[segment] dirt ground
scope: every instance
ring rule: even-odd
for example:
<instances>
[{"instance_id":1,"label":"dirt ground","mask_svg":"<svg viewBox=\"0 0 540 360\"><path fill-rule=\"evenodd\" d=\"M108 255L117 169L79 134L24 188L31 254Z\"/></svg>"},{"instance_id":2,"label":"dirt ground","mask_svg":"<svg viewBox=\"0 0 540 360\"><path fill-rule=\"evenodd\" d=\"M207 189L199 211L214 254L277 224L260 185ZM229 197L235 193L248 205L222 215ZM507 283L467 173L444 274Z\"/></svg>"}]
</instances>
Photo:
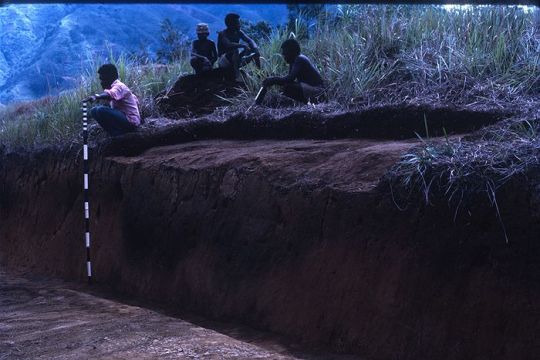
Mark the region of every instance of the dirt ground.
<instances>
[{"instance_id":1,"label":"dirt ground","mask_svg":"<svg viewBox=\"0 0 540 360\"><path fill-rule=\"evenodd\" d=\"M194 142L153 148L138 156L120 157L109 157L115 162L128 165L138 164L142 167L157 170L156 176L165 169L182 169L182 171L198 171L210 168L234 168L231 171L233 179L228 176L225 188L235 185L237 179L236 170L241 169L248 171L264 171L267 176L273 178L273 184L289 187L298 184L327 186L344 191L369 191L377 185L380 179L388 170L406 151L419 144L418 140L390 141L363 139L307 140L284 141L262 140L253 141L245 140L205 140Z\"/></svg>"},{"instance_id":2,"label":"dirt ground","mask_svg":"<svg viewBox=\"0 0 540 360\"><path fill-rule=\"evenodd\" d=\"M83 284L67 283L27 274L16 274L0 269L0 359L275 359L352 360L358 357L323 354L306 354L294 349L294 345L283 345L276 336L233 325L206 321L200 318L196 320L197 324L169 315L164 310L157 311L113 299L102 290L90 289Z\"/></svg>"}]
</instances>

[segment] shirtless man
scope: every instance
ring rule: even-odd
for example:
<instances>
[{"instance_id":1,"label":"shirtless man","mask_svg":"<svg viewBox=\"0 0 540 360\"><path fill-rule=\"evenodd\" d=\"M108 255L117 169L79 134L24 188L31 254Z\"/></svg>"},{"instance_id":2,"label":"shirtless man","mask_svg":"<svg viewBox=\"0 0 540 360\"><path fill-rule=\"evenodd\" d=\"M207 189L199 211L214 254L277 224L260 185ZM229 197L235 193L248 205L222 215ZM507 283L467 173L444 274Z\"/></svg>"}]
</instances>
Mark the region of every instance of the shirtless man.
<instances>
[{"instance_id":1,"label":"shirtless man","mask_svg":"<svg viewBox=\"0 0 540 360\"><path fill-rule=\"evenodd\" d=\"M209 33L208 25L204 23L198 23L196 29L198 39L193 41L191 53L191 65L194 69L196 74L203 74L211 71L217 59L217 55L216 46L214 42L208 39Z\"/></svg>"},{"instance_id":2,"label":"shirtless man","mask_svg":"<svg viewBox=\"0 0 540 360\"><path fill-rule=\"evenodd\" d=\"M288 75L281 77L269 77L263 81L263 86L267 87L275 85L280 85L284 95L297 101L304 103L312 102L313 103L320 101L324 92L324 82L319 72L307 57L301 53L300 44L294 39L288 39L282 43L281 49L284 60L289 64L289 71Z\"/></svg>"},{"instance_id":3,"label":"shirtless man","mask_svg":"<svg viewBox=\"0 0 540 360\"><path fill-rule=\"evenodd\" d=\"M240 81L240 74L239 69L253 60L258 68L260 68L260 56L258 48L254 40L250 38L241 30L240 17L238 14L230 13L225 16L226 29L218 33L218 45L219 67L226 70L226 79ZM240 54L238 49L244 49Z\"/></svg>"}]
</instances>

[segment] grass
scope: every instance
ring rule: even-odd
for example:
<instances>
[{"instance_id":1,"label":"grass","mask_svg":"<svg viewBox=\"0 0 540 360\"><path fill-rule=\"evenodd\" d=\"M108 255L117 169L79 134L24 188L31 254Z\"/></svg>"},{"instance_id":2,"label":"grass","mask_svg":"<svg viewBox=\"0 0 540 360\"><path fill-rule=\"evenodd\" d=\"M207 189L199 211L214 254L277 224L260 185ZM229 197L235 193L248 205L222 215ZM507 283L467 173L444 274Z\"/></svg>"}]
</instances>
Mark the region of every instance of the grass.
<instances>
[{"instance_id":1,"label":"grass","mask_svg":"<svg viewBox=\"0 0 540 360\"><path fill-rule=\"evenodd\" d=\"M506 241L508 241L497 201L497 192L509 181L519 176L527 176L530 170L540 168L540 119L537 114L533 121L524 117L485 129L478 137L453 140L437 141L427 138L422 140L422 145L404 155L385 177L384 182L390 186L393 194L399 194L399 202L416 203L419 196L426 204L430 204L432 198L445 199L455 208L455 217L460 209L468 207L464 203L475 198L470 196L474 194L485 194L495 209L505 235Z\"/></svg>"},{"instance_id":2,"label":"grass","mask_svg":"<svg viewBox=\"0 0 540 360\"><path fill-rule=\"evenodd\" d=\"M107 59L90 59L88 67L80 79L79 86L75 89L63 92L58 96L49 96L38 100L11 105L0 111L0 144L11 146L33 147L48 144L67 144L79 141L79 134L82 127L80 105L82 99L88 96L102 91L97 74L97 70L102 63L111 62L117 66L120 78L139 97L141 114L146 117L158 114L153 98L162 90L172 85L179 74L187 72L189 66L185 61L166 65L152 63L143 65L136 62L122 54L116 57L111 53Z\"/></svg>"},{"instance_id":3,"label":"grass","mask_svg":"<svg viewBox=\"0 0 540 360\"><path fill-rule=\"evenodd\" d=\"M516 174L524 174L528 166L540 165L540 140L538 124L532 125L530 121L517 122L522 129L505 128L508 138L502 139L485 137L473 141L463 140L447 140L442 143L438 143L423 139L423 144L412 152L404 155L401 160L391 172L390 176L396 181L400 181L402 186L411 189L421 189L427 204L429 201L429 192L434 184L443 191L450 201L458 194L463 194L483 191L489 188L497 189ZM502 132L503 128L497 131ZM501 136L500 132L497 137Z\"/></svg>"},{"instance_id":4,"label":"grass","mask_svg":"<svg viewBox=\"0 0 540 360\"><path fill-rule=\"evenodd\" d=\"M517 96L538 94L540 86L540 32L538 24L539 11L527 12L517 7L501 6L470 7L463 10L448 11L439 6L410 6L345 5L340 7L337 16L324 16L312 30L309 39L300 39L303 52L315 62L329 85L328 97L344 105L353 104L361 99L399 101L417 99L465 104L484 99L497 101L510 100ZM262 78L271 75L287 73L277 54L282 41L295 33L277 29L270 40L260 48L266 61L263 71L250 73L249 97L253 97Z\"/></svg>"},{"instance_id":5,"label":"grass","mask_svg":"<svg viewBox=\"0 0 540 360\"><path fill-rule=\"evenodd\" d=\"M306 24L299 20L292 29L276 28L268 39L260 44L263 66L260 70L251 65L246 68L246 88L240 96L230 100L232 110L241 110L250 105L264 77L287 73L287 66L279 54L280 45L285 39L308 32L309 37L299 37L303 52L313 60L328 83L328 100L344 108L384 102L396 103L407 102L440 103L466 106L480 104L503 107L524 103L534 106L530 99L538 99L540 86L540 48L539 11L525 12L518 7L500 6L474 6L450 12L439 6L390 5L386 6L366 5L343 5L334 14L322 13L316 25L306 30ZM10 106L0 112L0 140L1 144L32 146L45 143L61 143L77 141L80 128L79 100L100 90L96 73L97 67L105 59L94 59L85 74L81 76L79 87L56 97L50 97L32 102ZM118 66L121 78L140 99L143 117L160 116L153 99L162 90L169 87L179 75L191 71L186 57L175 63L163 65L150 63L142 65L124 55L115 58L111 53L109 57Z\"/></svg>"}]
</instances>

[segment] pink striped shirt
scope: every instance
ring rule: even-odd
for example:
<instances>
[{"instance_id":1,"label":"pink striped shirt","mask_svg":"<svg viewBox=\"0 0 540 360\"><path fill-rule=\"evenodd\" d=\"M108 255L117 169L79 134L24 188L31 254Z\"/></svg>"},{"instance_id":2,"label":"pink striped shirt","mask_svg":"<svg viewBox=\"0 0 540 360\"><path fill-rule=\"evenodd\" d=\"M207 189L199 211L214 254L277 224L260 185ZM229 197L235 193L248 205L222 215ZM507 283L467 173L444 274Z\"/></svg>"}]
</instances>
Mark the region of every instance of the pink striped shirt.
<instances>
[{"instance_id":1,"label":"pink striped shirt","mask_svg":"<svg viewBox=\"0 0 540 360\"><path fill-rule=\"evenodd\" d=\"M111 108L116 109L124 113L127 117L128 121L135 125L140 125L141 120L138 106L139 102L138 99L124 83L117 79L112 84L110 89L105 89L104 92L108 94L112 99L110 103Z\"/></svg>"}]
</instances>

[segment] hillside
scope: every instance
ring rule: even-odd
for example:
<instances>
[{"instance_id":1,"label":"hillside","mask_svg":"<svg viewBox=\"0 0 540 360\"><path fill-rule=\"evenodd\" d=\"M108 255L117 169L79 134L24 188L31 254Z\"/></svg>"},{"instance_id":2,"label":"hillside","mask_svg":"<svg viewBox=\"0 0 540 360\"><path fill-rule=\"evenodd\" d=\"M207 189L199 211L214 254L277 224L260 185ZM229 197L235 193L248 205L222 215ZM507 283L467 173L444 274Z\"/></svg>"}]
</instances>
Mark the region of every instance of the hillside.
<instances>
[{"instance_id":1,"label":"hillside","mask_svg":"<svg viewBox=\"0 0 540 360\"><path fill-rule=\"evenodd\" d=\"M223 19L226 13L234 11L249 21L256 22L263 20L276 24L285 21L286 15L285 5L184 5L168 4L142 5L138 4L120 5L86 4L33 4L0 6L0 99L0 104L6 104L13 101L33 99L77 86L78 78L93 52L105 57L108 45L115 53L125 53L139 52L145 46L151 55L160 47L160 24L164 18L169 18L179 31L191 36L196 22L209 22L212 33L211 37L215 38L215 32L223 28Z\"/></svg>"}]
</instances>

